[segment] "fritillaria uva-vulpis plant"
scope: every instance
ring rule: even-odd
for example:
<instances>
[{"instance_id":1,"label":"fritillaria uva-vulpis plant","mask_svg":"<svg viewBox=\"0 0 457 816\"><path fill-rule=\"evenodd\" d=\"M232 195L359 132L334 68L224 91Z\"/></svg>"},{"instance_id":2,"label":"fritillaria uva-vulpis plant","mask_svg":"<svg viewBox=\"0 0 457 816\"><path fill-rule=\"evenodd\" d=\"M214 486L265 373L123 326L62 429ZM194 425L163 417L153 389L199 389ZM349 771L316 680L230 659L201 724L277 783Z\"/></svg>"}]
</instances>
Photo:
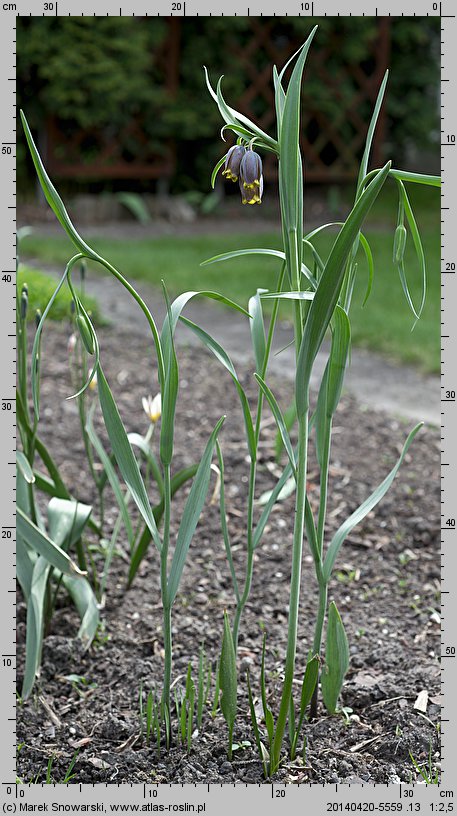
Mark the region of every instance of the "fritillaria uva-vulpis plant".
<instances>
[{"instance_id":1,"label":"fritillaria uva-vulpis plant","mask_svg":"<svg viewBox=\"0 0 457 816\"><path fill-rule=\"evenodd\" d=\"M321 653L324 622L327 617L326 651L320 678L324 704L334 714L349 660L348 641L335 603L327 604L328 586L340 548L348 534L371 511L387 492L421 424L413 428L406 440L399 459L385 479L352 515L348 517L328 543L325 539L327 491L333 419L340 398L351 340L350 307L357 276L359 249L364 253L370 273L365 302L370 292L374 268L371 249L360 228L388 178L397 185L399 196L398 225L395 233L393 259L398 268L401 284L416 321L420 316L425 300L425 261L421 241L404 183L416 183L439 186L437 177L393 169L389 161L383 168L367 172L373 135L387 83L387 74L380 88L368 131L357 183L354 205L344 223L326 224L304 235L303 200L303 171L300 144L300 104L302 77L308 51L317 28L279 74L273 67L277 133L273 138L224 101L220 79L214 91L206 72L207 85L225 123L222 129L234 132L238 141L220 160L213 171L212 184L220 168L227 179L239 184L243 205L260 205L263 193L262 162L257 150L275 153L279 164L279 189L283 250L254 248L233 251L209 259L209 264L252 254L274 255L282 261L275 293L259 289L249 302L250 324L256 368L255 377L259 387L256 418L253 423L249 404L228 355L204 332L184 319L229 371L237 388L243 410L250 461L246 542L246 566L242 590L239 585L232 558L222 490L221 495L221 518L236 600L236 612L232 629L233 645L236 652L240 619L250 593L255 551L259 544L270 512L281 491L292 478L295 488L295 508L290 587L287 649L281 699L276 724L266 702L263 654L261 680L264 714L269 746L268 750L262 745L253 704L251 711L257 741L266 772L272 773L278 769L287 722L291 755L293 759L307 704L311 701L311 715L317 715L317 664ZM265 380L278 306L283 298L294 302L294 338L296 354L295 405L298 434L296 450L292 445L287 422L275 397ZM303 547L305 537L312 556L318 588L315 626L297 719L292 695L296 654ZM257 457L263 401L269 402L289 463L270 495L257 523L253 524ZM409 291L403 263L408 226L422 274L422 297L416 309ZM320 472L320 496L317 519L309 503L306 484L309 439L312 429ZM328 330L332 334L330 351L318 393L317 406L310 416L310 379L314 361ZM313 243L313 237L330 226L340 227L328 257L323 260ZM234 671L234 659L225 663L221 686L233 698L230 672ZM262 299L273 298L274 307L267 334L262 313ZM305 262L305 249L311 254L311 269ZM289 67L292 71L286 88L285 73ZM223 475L222 453L218 444L220 467Z\"/></svg>"},{"instance_id":2,"label":"fritillaria uva-vulpis plant","mask_svg":"<svg viewBox=\"0 0 457 816\"><path fill-rule=\"evenodd\" d=\"M136 568L151 539L159 552L165 662L161 706L161 715L164 722L167 746L171 741L170 696L172 664L172 607L176 597L188 552L206 497L210 480L211 462L218 435L225 418L221 416L210 436L198 466L189 473L172 473L174 445L175 413L179 387L179 373L174 341L176 325L186 304L197 295L215 299L245 314L245 310L230 300L216 293L205 291L184 293L170 304L164 289L167 306L167 314L160 333L149 308L133 287L112 264L90 247L80 236L71 222L63 202L48 176L36 147L25 116L21 111L23 126L39 180L48 203L77 250L76 254L69 260L63 275L43 314L36 331L31 359L31 386L34 417L34 424L38 422L40 405L39 382L39 354L42 331L48 314L61 287L67 284L72 294L75 312L75 323L87 353L93 360L93 365L87 371L87 380L74 396L78 398L96 377L99 400L106 429L114 457L128 490L128 497L133 500L145 524L145 530L132 557L132 565ZM72 282L72 271L83 260L100 265L117 279L135 300L145 315L151 332L158 368L158 389L152 385L152 391L161 393L160 462L161 502L156 508L152 507L141 471L112 393L101 364L98 338L91 320ZM183 481L194 476L180 522L174 546L170 534L173 494ZM100 454L90 417L87 428L91 442ZM109 457L101 457L106 470L109 466ZM126 527L129 522L127 509L125 505ZM121 497L116 496L122 512ZM161 530L157 519L162 519Z\"/></svg>"}]
</instances>

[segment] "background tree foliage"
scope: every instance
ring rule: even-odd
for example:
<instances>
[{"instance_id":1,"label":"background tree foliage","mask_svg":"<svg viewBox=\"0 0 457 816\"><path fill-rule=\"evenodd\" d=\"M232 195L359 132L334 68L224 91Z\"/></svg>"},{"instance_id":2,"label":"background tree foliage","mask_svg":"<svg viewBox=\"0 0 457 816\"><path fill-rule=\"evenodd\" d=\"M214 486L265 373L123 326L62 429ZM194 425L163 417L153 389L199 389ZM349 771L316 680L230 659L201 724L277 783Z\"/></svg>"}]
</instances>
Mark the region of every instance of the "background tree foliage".
<instances>
[{"instance_id":1,"label":"background tree foliage","mask_svg":"<svg viewBox=\"0 0 457 816\"><path fill-rule=\"evenodd\" d=\"M182 20L178 88L174 96L163 85L163 62L156 58L166 36L166 21L162 18L78 17L18 17L17 67L19 104L24 108L33 127L40 132L48 115L56 115L70 134L76 128L97 128L115 136L135 117L139 117L145 134L159 153L167 139L176 141L178 155L177 173L172 183L175 190L208 189L208 168L221 154L218 113L205 88L202 66L208 65L213 79L225 73L224 88L227 99L236 101L246 89L245 70L235 56L236 49L246 51L251 39L250 21L241 17L189 17ZM387 151L398 163L417 152L433 151L438 143L439 18L404 18L393 19L390 63L391 73L387 98L388 126ZM377 32L376 18L277 18L272 36L274 46L288 54L290 38L304 38L315 21L321 27L309 60L304 90L304 122L309 110L323 110L336 121L340 108L339 94L345 99L350 98L354 87L344 68L349 63L356 63L370 71ZM332 53L325 66L332 82L325 86L312 67L320 48L329 48ZM248 56L253 72L262 72L271 64L271 56L261 48ZM25 151L18 150L19 177L26 186L28 176ZM259 117L263 116L270 100L258 98L252 112ZM366 122L369 117L368 104L363 102L359 114ZM348 124L343 122L340 127L343 138L349 137ZM91 160L91 144L87 143L85 159ZM126 145L134 158L136 146Z\"/></svg>"}]
</instances>

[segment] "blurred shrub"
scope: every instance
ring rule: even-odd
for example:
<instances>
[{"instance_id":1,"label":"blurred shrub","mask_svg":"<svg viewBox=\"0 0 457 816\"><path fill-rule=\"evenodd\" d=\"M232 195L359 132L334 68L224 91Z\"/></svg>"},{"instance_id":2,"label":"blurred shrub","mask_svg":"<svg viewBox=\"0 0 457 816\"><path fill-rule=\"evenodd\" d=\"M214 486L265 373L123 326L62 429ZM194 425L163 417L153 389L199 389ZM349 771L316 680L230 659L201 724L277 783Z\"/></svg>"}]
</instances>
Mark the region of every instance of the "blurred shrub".
<instances>
[{"instance_id":1,"label":"blurred shrub","mask_svg":"<svg viewBox=\"0 0 457 816\"><path fill-rule=\"evenodd\" d=\"M245 56L253 79L271 66L272 51L290 54L290 40L303 40L314 22L321 28L309 60L304 89L305 110L323 110L332 120L337 121L341 103L352 98L353 84L344 67L349 63L362 66L369 74L374 64L373 53L378 33L376 17L277 18L262 47L252 48L252 20L244 17L187 17L180 20L179 73L176 95L166 90L163 79L168 55L161 52L168 32L165 18L90 17L18 17L17 67L19 100L35 129L42 128L47 114L57 115L68 129L95 127L116 134L137 115L150 141L158 150L167 138L177 141L178 169L174 183L175 190L208 189L209 166L221 155L218 112L205 89L202 65L207 65L214 80L225 73L224 89L227 99L236 100L246 91L245 68L237 53ZM392 18L391 77L387 98L389 154L399 163L407 150L432 150L438 143L439 17ZM252 111L260 120L267 119L272 98L256 97ZM325 71L333 83L325 86L319 73L319 49L325 49ZM368 104L361 100L358 113L365 122L370 113ZM343 141L351 139L344 122L339 127ZM24 166L24 155L19 152L19 169ZM269 20L257 18L257 27Z\"/></svg>"}]
</instances>

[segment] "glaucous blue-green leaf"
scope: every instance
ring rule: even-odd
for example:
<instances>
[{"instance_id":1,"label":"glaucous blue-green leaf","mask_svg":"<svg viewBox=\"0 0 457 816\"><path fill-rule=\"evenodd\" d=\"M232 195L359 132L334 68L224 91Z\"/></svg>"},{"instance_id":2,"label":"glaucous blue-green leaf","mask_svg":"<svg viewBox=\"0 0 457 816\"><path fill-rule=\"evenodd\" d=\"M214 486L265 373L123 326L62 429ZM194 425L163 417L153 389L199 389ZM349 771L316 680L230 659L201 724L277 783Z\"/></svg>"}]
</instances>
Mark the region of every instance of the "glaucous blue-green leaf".
<instances>
[{"instance_id":1,"label":"glaucous blue-green leaf","mask_svg":"<svg viewBox=\"0 0 457 816\"><path fill-rule=\"evenodd\" d=\"M324 563L323 572L324 579L327 583L330 578L336 558L343 543L346 538L350 533L367 515L379 502L387 492L391 485L399 469L414 438L424 423L420 423L415 426L406 439L402 452L397 462L393 468L383 481L349 518L342 524L333 537L327 551Z\"/></svg>"},{"instance_id":2,"label":"glaucous blue-green leaf","mask_svg":"<svg viewBox=\"0 0 457 816\"><path fill-rule=\"evenodd\" d=\"M248 401L244 390L241 385L232 361L221 345L216 341L206 332L190 320L181 316L181 320L201 341L214 355L230 374L235 384L242 408L248 446L251 458L255 458L256 452L256 445L254 429Z\"/></svg>"},{"instance_id":3,"label":"glaucous blue-green leaf","mask_svg":"<svg viewBox=\"0 0 457 816\"><path fill-rule=\"evenodd\" d=\"M168 580L166 604L171 606L176 596L190 544L199 520L207 494L210 478L212 457L217 437L226 417L222 417L216 425L208 441L194 478L190 492L185 505L178 532Z\"/></svg>"},{"instance_id":4,"label":"glaucous blue-green leaf","mask_svg":"<svg viewBox=\"0 0 457 816\"><path fill-rule=\"evenodd\" d=\"M263 369L266 350L266 341L264 321L260 295L268 291L264 289L257 289L256 294L249 299L248 306L248 310L251 318L249 324L253 349L257 372L261 373Z\"/></svg>"},{"instance_id":5,"label":"glaucous blue-green leaf","mask_svg":"<svg viewBox=\"0 0 457 816\"><path fill-rule=\"evenodd\" d=\"M231 747L233 731L237 710L237 681L236 656L232 634L227 612L224 610L224 626L221 653L219 668L219 679L221 694L220 704L222 713L227 724L229 732L229 757L231 757Z\"/></svg>"},{"instance_id":6,"label":"glaucous blue-green leaf","mask_svg":"<svg viewBox=\"0 0 457 816\"><path fill-rule=\"evenodd\" d=\"M335 603L331 602L329 608L326 643L325 665L321 675L321 682L323 701L330 714L336 713L338 700L346 673L349 667L349 648L344 626Z\"/></svg>"},{"instance_id":7,"label":"glaucous blue-green leaf","mask_svg":"<svg viewBox=\"0 0 457 816\"><path fill-rule=\"evenodd\" d=\"M144 483L139 470L138 464L129 441L116 404L101 366L100 365L97 380L99 398L106 428L113 452L123 478L140 512L150 531L155 543L160 553L162 545L160 537Z\"/></svg>"},{"instance_id":8,"label":"glaucous blue-green leaf","mask_svg":"<svg viewBox=\"0 0 457 816\"><path fill-rule=\"evenodd\" d=\"M296 391L297 414L299 418L307 413L309 406L309 385L313 364L337 304L345 273L346 263L355 240L362 224L378 195L388 175L390 167L390 161L377 174L360 196L344 225L338 234L328 258L308 314L297 361L296 382Z\"/></svg>"}]
</instances>

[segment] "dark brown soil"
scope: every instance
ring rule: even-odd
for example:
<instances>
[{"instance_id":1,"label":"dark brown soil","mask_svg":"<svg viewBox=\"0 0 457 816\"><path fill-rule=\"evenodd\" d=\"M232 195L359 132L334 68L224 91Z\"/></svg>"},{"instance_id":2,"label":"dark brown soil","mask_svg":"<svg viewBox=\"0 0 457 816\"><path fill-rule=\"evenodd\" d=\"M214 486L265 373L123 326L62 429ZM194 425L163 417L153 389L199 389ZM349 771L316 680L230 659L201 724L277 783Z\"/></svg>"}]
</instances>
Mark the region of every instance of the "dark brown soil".
<instances>
[{"instance_id":1,"label":"dark brown soil","mask_svg":"<svg viewBox=\"0 0 457 816\"><path fill-rule=\"evenodd\" d=\"M205 712L201 733L195 734L189 756L181 746L160 754L139 739L139 689L160 688L163 665L158 557L152 546L132 588L126 592L128 561L124 543L113 562L98 641L84 654L76 638L77 618L63 593L44 644L41 676L30 699L18 707L18 776L25 781L44 781L49 758L53 756L52 777L61 781L78 747L73 782L262 782L263 778L248 715L245 670L249 666L256 695L259 691L258 679L263 631L267 632L267 662L270 705L277 711L286 640L288 591L294 506L292 497L275 508L257 553L251 597L243 620L240 641L239 711L234 738L252 744L236 752L233 763L227 761L227 732L222 716ZM347 714L329 717L322 707L318 720L306 724L307 760L284 764L276 779L293 782L411 782L417 778L412 759L438 767L440 698L439 433L427 427L418 436L389 494L344 544L331 587L350 640L351 664L341 699ZM203 350L180 350L181 385L176 438L176 468L190 464L200 456L211 429L221 414L228 414L221 438L226 462L226 501L237 568L242 576L245 556L244 518L248 467L241 415L234 386L217 362ZM223 610L234 611L233 594L220 530L218 505L207 505L193 541L174 609L174 681L182 687L189 660L197 668L199 643L203 640L214 667L220 648ZM327 534L332 534L391 469L409 428L388 416L365 409L345 395L335 421ZM86 470L75 404L64 400L71 393L66 346L69 332L65 328L47 327L43 347L42 436L51 449L72 492L82 501L95 503L95 491ZM144 433L148 424L141 407L141 396L156 392L156 375L148 342L129 341L129 336L107 328L101 332L102 358L128 430ZM313 631L316 589L310 555L304 557L297 671L300 679ZM280 471L274 460L274 425L266 411L258 494L270 488ZM25 641L25 606L18 603L18 673L20 690ZM318 471L311 458L308 488L314 508L318 494ZM289 403L291 383L269 382L284 407ZM107 490L106 535L110 534L116 515L115 501ZM429 693L426 717L413 709L420 691ZM186 492L176 498L173 527L176 531ZM78 690L66 679L71 673L85 677L86 685ZM254 397L251 372L238 367L244 384Z\"/></svg>"}]
</instances>

